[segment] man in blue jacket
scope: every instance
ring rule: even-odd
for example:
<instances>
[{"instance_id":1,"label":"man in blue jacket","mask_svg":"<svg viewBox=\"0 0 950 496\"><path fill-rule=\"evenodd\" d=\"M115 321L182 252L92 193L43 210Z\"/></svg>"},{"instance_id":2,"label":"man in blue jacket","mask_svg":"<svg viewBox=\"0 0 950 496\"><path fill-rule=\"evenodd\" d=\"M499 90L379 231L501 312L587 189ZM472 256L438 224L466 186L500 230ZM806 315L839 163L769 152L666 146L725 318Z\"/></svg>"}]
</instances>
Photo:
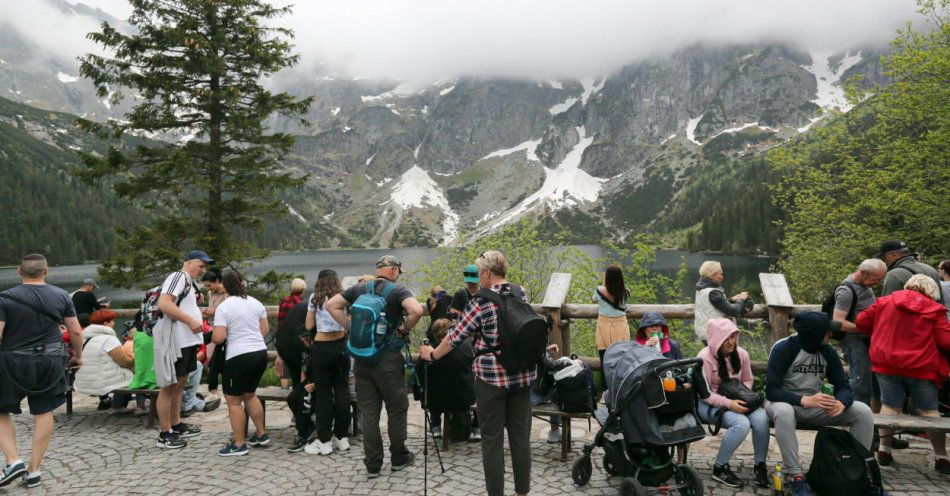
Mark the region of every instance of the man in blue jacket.
<instances>
[{"instance_id":1,"label":"man in blue jacket","mask_svg":"<svg viewBox=\"0 0 950 496\"><path fill-rule=\"evenodd\" d=\"M828 344L832 331L840 330L841 323L830 319L826 314L815 312L803 312L795 318L794 327L798 334L775 342L769 354L766 383L766 408L775 428L775 436L783 458L784 471L791 481L789 487L793 495L811 495L804 480L799 454L796 427L799 422L814 426L848 426L853 436L865 447L870 449L873 435L873 418L870 408L862 402L855 402L848 378L835 350ZM834 388L834 395L821 394L821 388L826 379Z\"/></svg>"}]
</instances>

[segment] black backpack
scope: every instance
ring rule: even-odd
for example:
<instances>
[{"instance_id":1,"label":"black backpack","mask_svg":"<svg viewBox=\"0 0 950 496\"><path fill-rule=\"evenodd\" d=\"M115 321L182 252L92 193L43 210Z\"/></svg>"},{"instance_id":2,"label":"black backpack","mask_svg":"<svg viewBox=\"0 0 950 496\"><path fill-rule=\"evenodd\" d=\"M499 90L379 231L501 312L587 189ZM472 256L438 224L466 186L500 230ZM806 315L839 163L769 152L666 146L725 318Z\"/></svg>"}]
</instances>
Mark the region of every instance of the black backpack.
<instances>
[{"instance_id":1,"label":"black backpack","mask_svg":"<svg viewBox=\"0 0 950 496\"><path fill-rule=\"evenodd\" d=\"M870 451L866 449L847 431L835 428L821 427L815 439L813 458L805 479L816 494L833 494L837 496L866 496L870 494L882 494L883 488L879 466Z\"/></svg>"},{"instance_id":2,"label":"black backpack","mask_svg":"<svg viewBox=\"0 0 950 496\"><path fill-rule=\"evenodd\" d=\"M581 371L572 377L563 378L554 382L554 392L551 400L565 413L593 413L595 404L594 400L595 396L593 373L587 364L583 364Z\"/></svg>"},{"instance_id":3,"label":"black backpack","mask_svg":"<svg viewBox=\"0 0 950 496\"><path fill-rule=\"evenodd\" d=\"M487 350L480 351L478 355L495 353L503 368L510 373L530 371L542 360L548 340L548 327L544 319L534 311L532 307L521 300L522 292L520 287L512 285L509 293L501 294L482 288L475 295L499 306L498 325L500 345Z\"/></svg>"}]
</instances>

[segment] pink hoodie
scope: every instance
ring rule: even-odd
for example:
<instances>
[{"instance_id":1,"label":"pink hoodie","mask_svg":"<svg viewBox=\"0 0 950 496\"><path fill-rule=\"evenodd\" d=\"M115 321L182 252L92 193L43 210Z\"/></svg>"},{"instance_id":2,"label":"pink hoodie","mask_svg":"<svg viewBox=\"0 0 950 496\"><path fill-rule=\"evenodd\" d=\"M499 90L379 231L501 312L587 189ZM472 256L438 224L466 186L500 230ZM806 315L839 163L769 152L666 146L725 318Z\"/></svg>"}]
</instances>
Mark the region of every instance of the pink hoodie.
<instances>
[{"instance_id":1,"label":"pink hoodie","mask_svg":"<svg viewBox=\"0 0 950 496\"><path fill-rule=\"evenodd\" d=\"M707 404L717 407L728 408L732 400L718 394L718 387L722 382L719 376L717 357L721 346L730 336L739 332L736 324L729 319L724 318L710 319L707 324L707 338L708 346L700 351L697 356L703 360L703 373L709 385L711 394L709 398L705 400ZM737 348L740 359L740 371L729 370L729 377L741 380L745 385L751 389L753 385L753 376L748 352L739 346L737 341ZM728 358L725 365L731 370Z\"/></svg>"}]
</instances>

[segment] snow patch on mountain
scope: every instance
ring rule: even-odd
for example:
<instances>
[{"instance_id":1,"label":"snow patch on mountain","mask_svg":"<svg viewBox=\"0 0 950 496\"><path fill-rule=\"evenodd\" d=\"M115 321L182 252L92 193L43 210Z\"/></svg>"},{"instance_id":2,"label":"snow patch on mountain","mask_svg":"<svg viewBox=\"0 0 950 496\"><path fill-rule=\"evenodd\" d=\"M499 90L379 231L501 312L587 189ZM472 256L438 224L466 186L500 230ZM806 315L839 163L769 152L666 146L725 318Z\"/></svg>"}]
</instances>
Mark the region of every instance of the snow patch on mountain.
<instances>
[{"instance_id":1,"label":"snow patch on mountain","mask_svg":"<svg viewBox=\"0 0 950 496\"><path fill-rule=\"evenodd\" d=\"M304 217L297 211L291 206L285 202L284 204L285 204L290 214L298 219L306 225L309 225L309 223L305 217Z\"/></svg>"},{"instance_id":2,"label":"snow patch on mountain","mask_svg":"<svg viewBox=\"0 0 950 496\"><path fill-rule=\"evenodd\" d=\"M586 105L589 98L603 89L606 79L602 77L598 83L592 78L584 78L580 80L583 87L581 98L582 105Z\"/></svg>"},{"instance_id":3,"label":"snow patch on mountain","mask_svg":"<svg viewBox=\"0 0 950 496\"><path fill-rule=\"evenodd\" d=\"M539 140L532 140L526 141L514 147L495 151L488 154L480 159L481 160L505 156L524 150L526 153L527 160L532 161L540 162L540 160L536 154L536 150L541 142L540 138Z\"/></svg>"},{"instance_id":4,"label":"snow patch on mountain","mask_svg":"<svg viewBox=\"0 0 950 496\"><path fill-rule=\"evenodd\" d=\"M459 217L451 208L444 194L435 181L430 177L428 173L417 165L405 172L393 186L390 199L387 203L391 202L399 206L403 210L414 208L434 207L443 213L443 244L451 243L457 237Z\"/></svg>"},{"instance_id":5,"label":"snow patch on mountain","mask_svg":"<svg viewBox=\"0 0 950 496\"><path fill-rule=\"evenodd\" d=\"M57 74L57 78L60 82L65 83L72 83L77 81L81 78L75 76L71 76L60 71Z\"/></svg>"},{"instance_id":6,"label":"snow patch on mountain","mask_svg":"<svg viewBox=\"0 0 950 496\"><path fill-rule=\"evenodd\" d=\"M443 89L439 92L440 96L444 96L448 94L454 90L456 86L457 85L453 85L449 87L444 89Z\"/></svg>"},{"instance_id":7,"label":"snow patch on mountain","mask_svg":"<svg viewBox=\"0 0 950 496\"><path fill-rule=\"evenodd\" d=\"M403 83L391 90L377 95L365 96L360 96L362 103L369 103L376 102L392 98L402 98L414 95L421 92L413 86Z\"/></svg>"},{"instance_id":8,"label":"snow patch on mountain","mask_svg":"<svg viewBox=\"0 0 950 496\"><path fill-rule=\"evenodd\" d=\"M828 60L833 54L825 53L811 53L812 65L800 66L810 72L816 77L817 87L816 97L811 101L825 109L829 109L837 107L842 111L847 112L851 107L845 97L841 79L846 71L862 60L861 52L852 55L849 51L833 71Z\"/></svg>"},{"instance_id":9,"label":"snow patch on mountain","mask_svg":"<svg viewBox=\"0 0 950 496\"><path fill-rule=\"evenodd\" d=\"M373 160L374 159L376 154L374 153L365 161L365 165L370 165L370 164Z\"/></svg>"},{"instance_id":10,"label":"snow patch on mountain","mask_svg":"<svg viewBox=\"0 0 950 496\"><path fill-rule=\"evenodd\" d=\"M674 133L675 134L672 134L660 142L660 145L664 145L665 144L676 137L678 135Z\"/></svg>"},{"instance_id":11,"label":"snow patch on mountain","mask_svg":"<svg viewBox=\"0 0 950 496\"><path fill-rule=\"evenodd\" d=\"M340 107L336 107L331 110L331 115L334 116L338 115L340 113L341 109Z\"/></svg>"},{"instance_id":12,"label":"snow patch on mountain","mask_svg":"<svg viewBox=\"0 0 950 496\"><path fill-rule=\"evenodd\" d=\"M701 120L705 116L702 114L695 118L688 120L686 128L686 136L689 141L697 145L703 145L695 139L695 132L696 128Z\"/></svg>"},{"instance_id":13,"label":"snow patch on mountain","mask_svg":"<svg viewBox=\"0 0 950 496\"><path fill-rule=\"evenodd\" d=\"M720 131L706 141L707 143L711 140L723 134L728 134L736 133L749 128L754 127L758 127L758 128L766 131L777 132L778 129L766 126L760 126L757 120L756 122L746 123L736 127L730 128Z\"/></svg>"},{"instance_id":14,"label":"snow patch on mountain","mask_svg":"<svg viewBox=\"0 0 950 496\"><path fill-rule=\"evenodd\" d=\"M578 97L569 97L563 102L556 104L549 108L550 115L556 115L567 111L578 101Z\"/></svg>"},{"instance_id":15,"label":"snow patch on mountain","mask_svg":"<svg viewBox=\"0 0 950 496\"><path fill-rule=\"evenodd\" d=\"M551 88L559 90L563 90L563 86L561 82L560 81L552 80L548 80L547 83Z\"/></svg>"}]
</instances>

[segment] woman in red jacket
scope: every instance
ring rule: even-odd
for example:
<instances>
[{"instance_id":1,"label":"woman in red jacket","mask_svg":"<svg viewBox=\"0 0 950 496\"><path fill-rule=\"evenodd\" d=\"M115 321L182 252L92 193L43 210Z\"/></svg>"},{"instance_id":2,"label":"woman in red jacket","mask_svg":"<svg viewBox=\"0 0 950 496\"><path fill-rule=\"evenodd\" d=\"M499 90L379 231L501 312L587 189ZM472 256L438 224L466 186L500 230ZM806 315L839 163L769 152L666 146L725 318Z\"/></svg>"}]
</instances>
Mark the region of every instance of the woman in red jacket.
<instances>
[{"instance_id":1,"label":"woman in red jacket","mask_svg":"<svg viewBox=\"0 0 950 496\"><path fill-rule=\"evenodd\" d=\"M939 417L937 398L937 390L950 373L950 365L945 354L950 351L950 324L947 320L947 308L938 303L940 289L935 281L927 275L919 274L911 277L902 289L880 299L857 316L857 331L871 335L870 354L873 371L877 376L881 388L882 414L900 415L905 395L909 394L913 403L923 416ZM947 457L944 432L928 432L936 456L935 471L950 475L950 462ZM879 465L889 465L894 461L891 452L891 432L881 428L881 450L877 454Z\"/></svg>"}]
</instances>

